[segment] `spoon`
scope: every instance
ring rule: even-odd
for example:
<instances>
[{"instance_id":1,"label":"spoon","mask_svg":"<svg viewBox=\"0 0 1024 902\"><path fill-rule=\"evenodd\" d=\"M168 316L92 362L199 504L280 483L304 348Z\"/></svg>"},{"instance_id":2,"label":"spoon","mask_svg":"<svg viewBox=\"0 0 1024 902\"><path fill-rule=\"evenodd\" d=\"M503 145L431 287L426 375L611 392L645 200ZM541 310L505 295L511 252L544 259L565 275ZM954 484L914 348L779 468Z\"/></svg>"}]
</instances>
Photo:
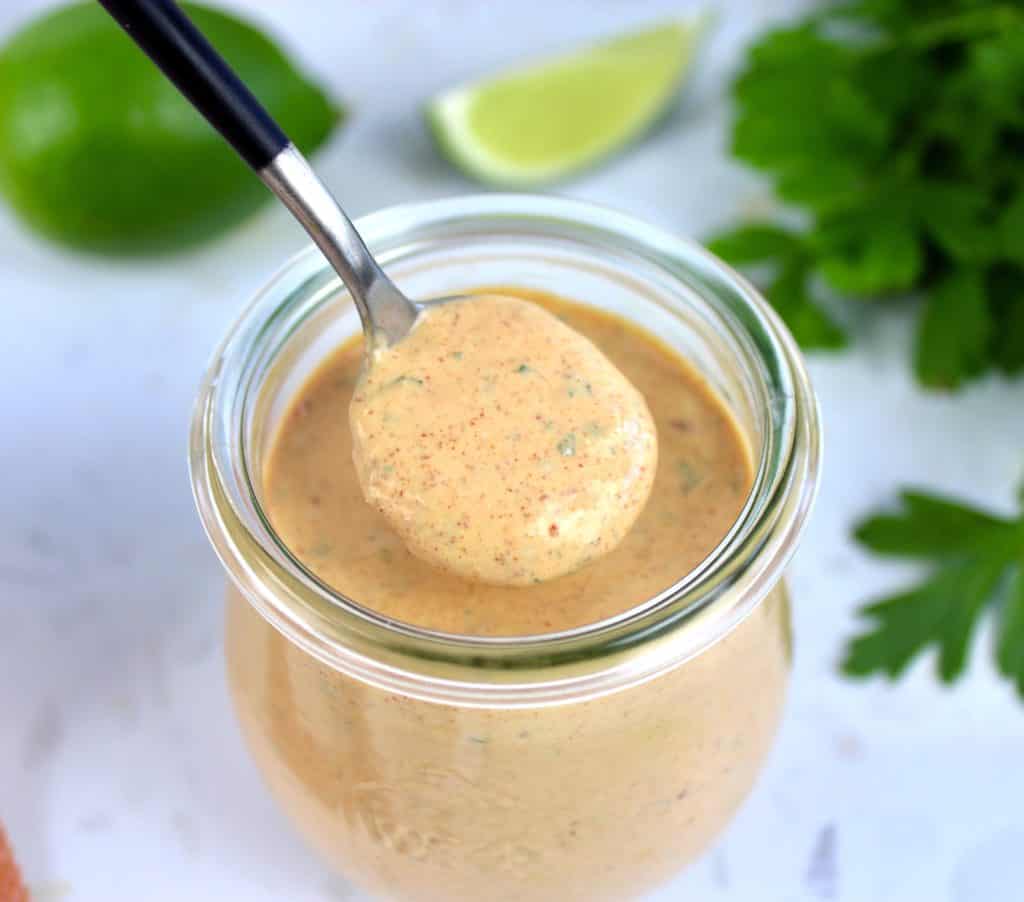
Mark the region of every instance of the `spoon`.
<instances>
[{"instance_id":1,"label":"spoon","mask_svg":"<svg viewBox=\"0 0 1024 902\"><path fill-rule=\"evenodd\" d=\"M173 0L98 0L110 14L188 100L226 140L297 219L339 275L355 303L369 347L392 346L406 336L424 308L450 299L418 304L404 295L382 270L343 209L285 133Z\"/></svg>"},{"instance_id":2,"label":"spoon","mask_svg":"<svg viewBox=\"0 0 1024 902\"><path fill-rule=\"evenodd\" d=\"M173 0L98 0L130 36L295 216L337 272L358 308L369 354L349 410L354 462L365 499L383 514L415 556L470 580L505 585L528 585L565 575L615 547L628 532L651 492L657 456L656 429L643 397L595 346L543 309L518 298L489 294L413 302L387 277L338 203L292 142Z\"/></svg>"}]
</instances>

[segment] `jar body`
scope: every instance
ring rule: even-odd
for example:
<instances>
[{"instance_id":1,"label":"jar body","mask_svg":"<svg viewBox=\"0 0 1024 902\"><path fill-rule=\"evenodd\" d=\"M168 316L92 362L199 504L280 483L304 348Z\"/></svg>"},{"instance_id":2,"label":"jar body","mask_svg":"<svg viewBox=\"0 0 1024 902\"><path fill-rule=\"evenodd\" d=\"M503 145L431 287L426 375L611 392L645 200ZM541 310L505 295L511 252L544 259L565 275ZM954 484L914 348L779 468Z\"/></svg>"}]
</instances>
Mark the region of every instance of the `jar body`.
<instances>
[{"instance_id":1,"label":"jar body","mask_svg":"<svg viewBox=\"0 0 1024 902\"><path fill-rule=\"evenodd\" d=\"M267 623L235 590L228 591L226 655L232 694L247 743L275 797L308 840L342 874L378 898L417 902L603 900L629 900L667 879L701 852L724 826L751 787L765 759L780 718L789 661L789 607L780 583L743 622L695 657L637 686L580 702L544 707L492 708L426 701L372 686L314 659Z\"/></svg>"},{"instance_id":2,"label":"jar body","mask_svg":"<svg viewBox=\"0 0 1024 902\"><path fill-rule=\"evenodd\" d=\"M749 496L733 527L706 559L653 598L631 600L623 583L621 614L562 633L489 638L432 632L382 617L371 598L349 599L303 568L273 529L262 505L262 465L288 401L320 360L360 328L355 311L321 257L310 251L289 263L244 313L214 358L200 392L193 425L190 463L195 497L207 533L230 578L226 645L231 693L248 745L275 796L306 838L344 875L380 899L428 901L633 899L679 871L723 828L756 779L781 715L789 658L789 612L781 575L798 541L817 487L820 437L816 404L797 348L776 315L749 285L697 246L610 211L557 199L488 195L383 211L360 223L361 232L400 286L412 297L450 296L473 286L511 285L563 295L629 319L690 361L726 405L749 442L756 473Z\"/></svg>"}]
</instances>

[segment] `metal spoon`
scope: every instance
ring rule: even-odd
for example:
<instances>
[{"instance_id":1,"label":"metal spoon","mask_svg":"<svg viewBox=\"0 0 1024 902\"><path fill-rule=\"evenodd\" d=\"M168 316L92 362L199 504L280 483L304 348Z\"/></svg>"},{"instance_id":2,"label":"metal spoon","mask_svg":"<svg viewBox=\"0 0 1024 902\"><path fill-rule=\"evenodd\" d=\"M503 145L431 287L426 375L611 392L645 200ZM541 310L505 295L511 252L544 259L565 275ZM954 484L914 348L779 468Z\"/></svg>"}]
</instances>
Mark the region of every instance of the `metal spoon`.
<instances>
[{"instance_id":1,"label":"metal spoon","mask_svg":"<svg viewBox=\"0 0 1024 902\"><path fill-rule=\"evenodd\" d=\"M324 254L346 286L359 312L368 347L396 344L408 333L424 305L407 298L382 270L340 205L288 137L177 4L170 0L98 0L108 12L288 208Z\"/></svg>"}]
</instances>

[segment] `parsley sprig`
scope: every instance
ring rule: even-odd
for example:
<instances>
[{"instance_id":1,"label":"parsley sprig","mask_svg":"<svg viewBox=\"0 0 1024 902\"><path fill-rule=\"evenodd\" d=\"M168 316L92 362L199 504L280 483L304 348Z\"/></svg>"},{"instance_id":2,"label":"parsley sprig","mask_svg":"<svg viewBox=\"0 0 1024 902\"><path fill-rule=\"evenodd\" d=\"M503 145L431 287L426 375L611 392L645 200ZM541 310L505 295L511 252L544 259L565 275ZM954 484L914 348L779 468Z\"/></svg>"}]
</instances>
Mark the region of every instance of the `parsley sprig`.
<instances>
[{"instance_id":1,"label":"parsley sprig","mask_svg":"<svg viewBox=\"0 0 1024 902\"><path fill-rule=\"evenodd\" d=\"M930 573L918 585L865 606L860 613L871 621L870 629L849 643L843 663L844 673L858 677L880 672L897 679L916 656L932 645L938 649L938 673L943 682L953 682L963 671L974 631L984 611L990 611L997 617L995 659L999 671L1016 685L1018 694L1024 699L1024 486L1020 493L1021 510L1016 518L998 517L954 501L910 490L901 494L902 510L870 516L854 531L858 542L875 553L919 560L927 564Z\"/></svg>"},{"instance_id":2,"label":"parsley sprig","mask_svg":"<svg viewBox=\"0 0 1024 902\"><path fill-rule=\"evenodd\" d=\"M772 32L755 44L734 86L736 113L732 144L737 157L771 175L778 197L801 212L804 228L792 228L767 221L747 224L714 238L711 249L737 265L761 265L767 295L805 348L840 348L848 338L821 300L831 294L854 299L884 299L915 295L925 299L917 330L914 364L917 377L926 385L950 389L994 369L1013 374L1024 370L1024 73L1024 3L984 0L857 0L830 6L796 26Z\"/></svg>"}]
</instances>

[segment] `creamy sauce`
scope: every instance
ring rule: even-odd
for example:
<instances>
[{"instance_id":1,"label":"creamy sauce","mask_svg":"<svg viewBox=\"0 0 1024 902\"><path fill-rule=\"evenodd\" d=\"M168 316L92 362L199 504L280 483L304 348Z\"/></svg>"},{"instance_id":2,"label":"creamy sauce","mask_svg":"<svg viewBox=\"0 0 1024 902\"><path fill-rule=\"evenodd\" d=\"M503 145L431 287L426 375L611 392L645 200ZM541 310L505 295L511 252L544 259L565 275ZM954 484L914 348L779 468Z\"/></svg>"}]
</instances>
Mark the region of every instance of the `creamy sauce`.
<instances>
[{"instance_id":1,"label":"creamy sauce","mask_svg":"<svg viewBox=\"0 0 1024 902\"><path fill-rule=\"evenodd\" d=\"M348 878L378 898L408 902L624 902L654 887L700 853L728 821L760 770L780 716L789 659L788 605L779 586L740 625L695 657L641 685L586 701L533 709L440 704L380 689L321 663L280 633L235 592L228 597L227 652L232 691L247 741L272 790L311 843ZM652 497L619 547L570 576L520 589L463 581L414 557L380 513L364 502L354 470L340 465L353 450L344 411L358 379L362 346L353 341L330 356L299 392L284 418L264 470L263 500L275 529L302 561L325 581L383 614L436 629L482 635L529 634L574 627L625 611L686 575L716 547L741 510L753 477L748 447L727 410L692 369L656 339L617 318L546 296L528 294L597 344L647 399L659 436L659 457Z\"/></svg>"},{"instance_id":2,"label":"creamy sauce","mask_svg":"<svg viewBox=\"0 0 1024 902\"><path fill-rule=\"evenodd\" d=\"M228 600L227 651L231 689L247 742L277 800L309 841L337 870L376 899L401 902L622 902L637 899L695 859L730 820L760 771L780 719L788 668L788 605L778 588L742 624L699 656L645 684L587 702L545 708L503 709L443 705L377 689L320 663L284 637L235 592Z\"/></svg>"},{"instance_id":3,"label":"creamy sauce","mask_svg":"<svg viewBox=\"0 0 1024 902\"><path fill-rule=\"evenodd\" d=\"M433 629L480 635L519 635L571 628L616 615L669 587L700 563L722 539L741 510L752 480L751 454L732 417L693 369L651 335L617 317L543 294L501 287L502 294L518 293L545 307L599 347L648 402L660 444L652 494L629 533L614 550L568 576L524 588L487 585L463 579L429 565L409 551L404 540L381 513L365 502L354 468L343 466L353 453L349 424L338 412L346 410L359 378L362 350L360 339L349 341L326 360L302 388L282 420L264 470L263 503L275 530L299 559L329 585L382 614Z\"/></svg>"},{"instance_id":4,"label":"creamy sauce","mask_svg":"<svg viewBox=\"0 0 1024 902\"><path fill-rule=\"evenodd\" d=\"M571 573L615 548L633 525L651 491L657 460L657 436L644 398L593 343L542 308L516 297L488 294L427 309L409 336L393 347L375 352L351 400L350 415L355 468L367 502L381 513L415 556L470 580L501 585L527 586Z\"/></svg>"}]
</instances>

